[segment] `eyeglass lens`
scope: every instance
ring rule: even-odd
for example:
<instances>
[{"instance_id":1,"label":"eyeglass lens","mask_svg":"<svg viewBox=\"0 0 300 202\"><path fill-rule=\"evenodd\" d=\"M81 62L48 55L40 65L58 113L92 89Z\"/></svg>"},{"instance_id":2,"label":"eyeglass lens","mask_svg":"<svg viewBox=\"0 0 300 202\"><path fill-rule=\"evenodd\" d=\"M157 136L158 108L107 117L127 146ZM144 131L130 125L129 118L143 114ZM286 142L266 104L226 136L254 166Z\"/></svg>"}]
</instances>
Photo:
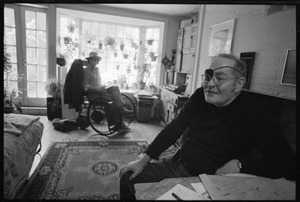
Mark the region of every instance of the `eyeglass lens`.
<instances>
[{"instance_id":1,"label":"eyeglass lens","mask_svg":"<svg viewBox=\"0 0 300 202\"><path fill-rule=\"evenodd\" d=\"M209 82L212 78L213 76L214 70L210 69L206 69L204 75L204 81L205 81Z\"/></svg>"}]
</instances>

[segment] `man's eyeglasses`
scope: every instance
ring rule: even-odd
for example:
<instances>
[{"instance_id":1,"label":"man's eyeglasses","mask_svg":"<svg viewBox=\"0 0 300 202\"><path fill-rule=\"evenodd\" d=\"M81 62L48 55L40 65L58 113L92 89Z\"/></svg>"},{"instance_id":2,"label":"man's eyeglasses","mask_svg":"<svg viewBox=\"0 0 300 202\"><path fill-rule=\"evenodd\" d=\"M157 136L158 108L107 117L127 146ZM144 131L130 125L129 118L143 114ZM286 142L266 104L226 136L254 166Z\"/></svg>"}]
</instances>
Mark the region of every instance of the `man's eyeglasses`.
<instances>
[{"instance_id":1,"label":"man's eyeglasses","mask_svg":"<svg viewBox=\"0 0 300 202\"><path fill-rule=\"evenodd\" d=\"M214 74L214 71L218 70L219 69L226 68L230 68L238 72L242 75L242 73L240 71L233 67L229 66L223 66L216 69L215 70L209 69L205 70L205 72L201 77L204 85L205 83L206 85L213 79L215 85L218 86L223 84L226 83L226 82L234 79L238 77L236 77L230 78L226 77L222 74Z\"/></svg>"}]
</instances>

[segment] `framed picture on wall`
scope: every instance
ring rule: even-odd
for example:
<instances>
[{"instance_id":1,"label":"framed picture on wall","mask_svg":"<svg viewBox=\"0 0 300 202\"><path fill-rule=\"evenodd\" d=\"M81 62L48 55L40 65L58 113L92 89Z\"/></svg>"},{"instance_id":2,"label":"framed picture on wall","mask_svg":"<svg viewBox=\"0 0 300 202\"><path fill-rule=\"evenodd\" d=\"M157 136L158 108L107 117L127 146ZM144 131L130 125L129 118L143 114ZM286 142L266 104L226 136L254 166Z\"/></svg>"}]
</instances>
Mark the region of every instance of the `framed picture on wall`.
<instances>
[{"instance_id":1,"label":"framed picture on wall","mask_svg":"<svg viewBox=\"0 0 300 202\"><path fill-rule=\"evenodd\" d=\"M230 53L231 49L232 40L233 36L234 25L235 23L235 19L234 19L227 21L211 26L210 33L209 51L208 55L210 56L214 56L220 53Z\"/></svg>"},{"instance_id":2,"label":"framed picture on wall","mask_svg":"<svg viewBox=\"0 0 300 202\"><path fill-rule=\"evenodd\" d=\"M283 85L287 85L296 86L296 49L288 49L286 53L286 55L283 70L282 74L281 83Z\"/></svg>"}]
</instances>

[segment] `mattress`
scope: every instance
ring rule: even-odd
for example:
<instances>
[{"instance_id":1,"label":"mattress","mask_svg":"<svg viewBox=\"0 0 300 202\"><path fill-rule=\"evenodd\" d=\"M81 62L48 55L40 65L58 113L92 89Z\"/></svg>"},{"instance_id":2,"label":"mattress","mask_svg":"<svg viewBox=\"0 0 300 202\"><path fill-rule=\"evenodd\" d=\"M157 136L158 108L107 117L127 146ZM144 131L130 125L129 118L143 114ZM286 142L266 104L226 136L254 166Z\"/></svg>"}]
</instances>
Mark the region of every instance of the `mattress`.
<instances>
[{"instance_id":1,"label":"mattress","mask_svg":"<svg viewBox=\"0 0 300 202\"><path fill-rule=\"evenodd\" d=\"M29 173L33 163L34 157L38 151L41 147L41 140L44 128L43 124L39 121L39 117L29 115L17 114L4 114L4 178L4 198L8 199L12 199L28 178Z\"/></svg>"}]
</instances>

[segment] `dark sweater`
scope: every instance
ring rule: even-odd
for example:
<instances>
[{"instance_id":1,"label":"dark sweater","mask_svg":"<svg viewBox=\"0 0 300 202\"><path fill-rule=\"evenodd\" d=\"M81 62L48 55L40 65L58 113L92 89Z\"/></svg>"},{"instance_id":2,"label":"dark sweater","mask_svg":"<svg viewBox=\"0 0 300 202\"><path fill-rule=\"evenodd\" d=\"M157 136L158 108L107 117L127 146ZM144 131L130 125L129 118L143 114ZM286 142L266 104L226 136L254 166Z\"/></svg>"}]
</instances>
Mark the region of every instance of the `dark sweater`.
<instances>
[{"instance_id":1,"label":"dark sweater","mask_svg":"<svg viewBox=\"0 0 300 202\"><path fill-rule=\"evenodd\" d=\"M241 172L251 174L273 178L284 177L288 179L295 179L296 172L295 165L295 154L290 146L284 138L275 130L268 116L255 100L246 92L242 91L238 97L231 103L225 107L219 108L206 102L204 97L203 88L199 88L190 98L183 107L179 115L166 127L162 130L151 144L146 152L150 157L156 159L163 151L176 142L187 127L189 127L187 138L181 149L181 155L191 174L196 175L203 173L210 174L215 174L216 170L232 159L239 159L242 164ZM251 158L250 154L255 148L262 154L262 158Z\"/></svg>"}]
</instances>

